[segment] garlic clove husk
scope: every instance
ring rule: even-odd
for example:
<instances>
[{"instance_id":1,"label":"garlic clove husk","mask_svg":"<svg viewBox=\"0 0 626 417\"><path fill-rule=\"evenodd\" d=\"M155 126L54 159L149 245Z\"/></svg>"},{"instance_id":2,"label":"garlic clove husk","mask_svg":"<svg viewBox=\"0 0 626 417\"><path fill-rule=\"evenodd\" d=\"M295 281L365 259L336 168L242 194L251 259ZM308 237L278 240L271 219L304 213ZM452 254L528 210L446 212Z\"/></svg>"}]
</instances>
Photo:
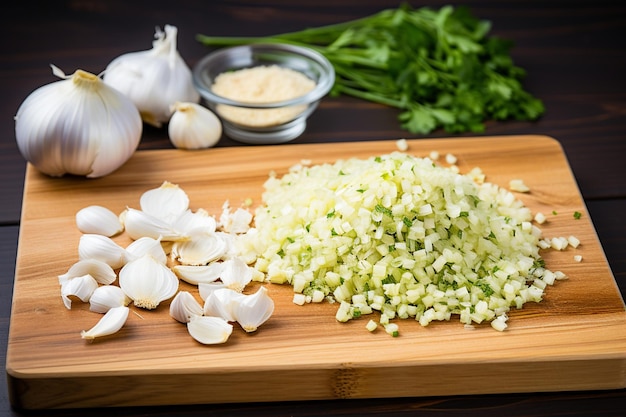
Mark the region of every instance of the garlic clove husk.
<instances>
[{"instance_id":1,"label":"garlic clove husk","mask_svg":"<svg viewBox=\"0 0 626 417\"><path fill-rule=\"evenodd\" d=\"M108 264L102 261L95 259L85 259L78 261L71 266L66 273L58 276L61 286L65 282L74 278L88 274L92 276L98 283L106 285L113 283L118 278L113 268Z\"/></svg>"},{"instance_id":2,"label":"garlic clove husk","mask_svg":"<svg viewBox=\"0 0 626 417\"><path fill-rule=\"evenodd\" d=\"M218 280L223 269L223 263L219 262L212 262L207 265L175 265L171 267L172 271L182 280L193 285L197 285L201 283L210 283Z\"/></svg>"},{"instance_id":3,"label":"garlic clove husk","mask_svg":"<svg viewBox=\"0 0 626 417\"><path fill-rule=\"evenodd\" d=\"M213 291L210 294L206 299L203 306L204 316L212 316L219 317L229 322L237 321L236 312L237 304L246 296L243 294L228 288L221 288Z\"/></svg>"},{"instance_id":4,"label":"garlic clove husk","mask_svg":"<svg viewBox=\"0 0 626 417\"><path fill-rule=\"evenodd\" d=\"M248 295L238 300L233 313L241 327L247 332L253 332L270 318L274 310L274 302L265 287L260 287L254 294Z\"/></svg>"},{"instance_id":5,"label":"garlic clove husk","mask_svg":"<svg viewBox=\"0 0 626 417\"><path fill-rule=\"evenodd\" d=\"M120 287L128 297L132 299L135 306L151 310L157 308L160 303L174 296L178 290L179 282L178 278L168 267L149 255L145 255L141 257L129 262L123 266L119 273L119 283Z\"/></svg>"},{"instance_id":6,"label":"garlic clove husk","mask_svg":"<svg viewBox=\"0 0 626 417\"><path fill-rule=\"evenodd\" d=\"M189 334L198 342L204 344L218 344L225 343L232 333L233 327L231 324L218 317L210 317L194 315L187 324Z\"/></svg>"},{"instance_id":7,"label":"garlic clove husk","mask_svg":"<svg viewBox=\"0 0 626 417\"><path fill-rule=\"evenodd\" d=\"M198 316L203 315L203 308L193 296L192 294L186 291L180 291L174 298L171 303L169 312L171 317L182 323L188 323L193 315Z\"/></svg>"},{"instance_id":8,"label":"garlic clove husk","mask_svg":"<svg viewBox=\"0 0 626 417\"><path fill-rule=\"evenodd\" d=\"M110 237L114 236L120 233L124 230L124 226L120 221L118 216L109 209L105 207L97 205L92 205L83 208L78 211L75 216L78 229L83 233L90 234L98 234Z\"/></svg>"},{"instance_id":9,"label":"garlic clove husk","mask_svg":"<svg viewBox=\"0 0 626 417\"><path fill-rule=\"evenodd\" d=\"M204 209L198 209L195 213L190 210L187 210L178 217L173 224L173 227L178 230L188 233L196 229L201 230L207 233L212 233L216 231L217 227L217 220Z\"/></svg>"},{"instance_id":10,"label":"garlic clove husk","mask_svg":"<svg viewBox=\"0 0 626 417\"><path fill-rule=\"evenodd\" d=\"M129 260L138 258L147 254L151 256L161 263L166 264L167 262L167 255L161 244L160 239L154 239L150 237L142 237L130 243L126 248L126 250L129 255Z\"/></svg>"},{"instance_id":11,"label":"garlic clove husk","mask_svg":"<svg viewBox=\"0 0 626 417\"><path fill-rule=\"evenodd\" d=\"M220 281L216 281L214 282L198 282L198 288L200 297L206 302L210 296L213 292L219 289L224 289L227 287Z\"/></svg>"},{"instance_id":12,"label":"garlic clove husk","mask_svg":"<svg viewBox=\"0 0 626 417\"><path fill-rule=\"evenodd\" d=\"M196 229L189 233L189 240L177 242L173 245L170 256L182 264L187 265L205 265L213 261L220 259L227 251L227 242L215 233L207 233L201 230Z\"/></svg>"},{"instance_id":13,"label":"garlic clove husk","mask_svg":"<svg viewBox=\"0 0 626 417\"><path fill-rule=\"evenodd\" d=\"M15 117L15 133L18 147L23 157L43 173L55 177L71 174L93 178L105 176L121 167L133 154L140 142L143 127L139 113L132 101L122 93L101 81L99 77L79 69L72 76L67 76L59 69L52 66L54 74L62 79L43 86L32 92L21 104Z\"/></svg>"},{"instance_id":14,"label":"garlic clove husk","mask_svg":"<svg viewBox=\"0 0 626 417\"><path fill-rule=\"evenodd\" d=\"M140 197L140 207L143 212L148 214L169 224L173 224L175 220L188 210L189 206L189 198L185 191L176 184L166 181L160 185L160 187L145 191Z\"/></svg>"},{"instance_id":15,"label":"garlic clove husk","mask_svg":"<svg viewBox=\"0 0 626 417\"><path fill-rule=\"evenodd\" d=\"M63 303L67 309L71 309L71 301L70 296L78 297L81 301L86 302L88 301L98 286L97 282L91 275L87 274L82 276L73 278L63 282L61 286L61 292Z\"/></svg>"},{"instance_id":16,"label":"garlic clove husk","mask_svg":"<svg viewBox=\"0 0 626 417\"><path fill-rule=\"evenodd\" d=\"M130 309L125 306L113 307L105 313L96 324L94 327L86 331L81 331L81 336L83 339L92 340L96 338L110 335L119 331L127 321Z\"/></svg>"},{"instance_id":17,"label":"garlic clove husk","mask_svg":"<svg viewBox=\"0 0 626 417\"><path fill-rule=\"evenodd\" d=\"M120 91L131 99L139 110L144 122L159 128L171 118L171 106L178 101L185 102L199 102L200 96L193 84L191 71L180 55L177 49L177 27L165 24L164 31L157 27L153 48L149 50L126 53L112 60L105 70L103 78L104 82Z\"/></svg>"},{"instance_id":18,"label":"garlic clove husk","mask_svg":"<svg viewBox=\"0 0 626 417\"><path fill-rule=\"evenodd\" d=\"M211 110L196 103L184 102L176 102L173 107L173 113L170 119L168 127L168 133L170 141L176 148L181 149L193 150L210 148L216 145L220 139L222 134L222 125L220 120Z\"/></svg>"},{"instance_id":19,"label":"garlic clove husk","mask_svg":"<svg viewBox=\"0 0 626 417\"><path fill-rule=\"evenodd\" d=\"M131 208L127 208L124 217L124 224L126 232L132 239L136 240L142 237L149 237L163 241L177 241L186 240L190 237L174 229L171 225L164 221L140 210Z\"/></svg>"},{"instance_id":20,"label":"garlic clove husk","mask_svg":"<svg viewBox=\"0 0 626 417\"><path fill-rule=\"evenodd\" d=\"M248 284L252 281L253 275L253 268L247 265L244 261L236 257L224 261L223 270L220 276L221 281L225 284L225 286L238 292L242 292Z\"/></svg>"},{"instance_id":21,"label":"garlic clove husk","mask_svg":"<svg viewBox=\"0 0 626 417\"><path fill-rule=\"evenodd\" d=\"M222 212L220 216L220 224L223 230L229 233L238 234L246 233L250 228L251 223L253 219L253 214L249 211L240 207L233 212L231 212L230 207L226 201L222 208Z\"/></svg>"},{"instance_id":22,"label":"garlic clove husk","mask_svg":"<svg viewBox=\"0 0 626 417\"><path fill-rule=\"evenodd\" d=\"M103 285L96 288L89 299L90 307L90 311L98 313L105 313L112 308L123 306L127 306L132 301L123 291L120 287L113 285Z\"/></svg>"},{"instance_id":23,"label":"garlic clove husk","mask_svg":"<svg viewBox=\"0 0 626 417\"><path fill-rule=\"evenodd\" d=\"M79 259L82 260L93 259L101 261L109 265L114 269L119 268L126 263L128 256L126 250L110 238L102 235L94 234L83 234L80 238L78 248Z\"/></svg>"}]
</instances>

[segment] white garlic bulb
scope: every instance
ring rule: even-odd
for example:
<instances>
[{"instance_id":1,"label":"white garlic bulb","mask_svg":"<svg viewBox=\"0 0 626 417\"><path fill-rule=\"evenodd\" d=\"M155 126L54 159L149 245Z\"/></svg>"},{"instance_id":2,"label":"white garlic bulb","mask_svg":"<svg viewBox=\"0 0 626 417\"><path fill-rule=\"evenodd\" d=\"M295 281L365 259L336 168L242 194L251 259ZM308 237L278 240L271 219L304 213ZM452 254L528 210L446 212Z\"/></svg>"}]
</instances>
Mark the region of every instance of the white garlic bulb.
<instances>
[{"instance_id":1,"label":"white garlic bulb","mask_svg":"<svg viewBox=\"0 0 626 417\"><path fill-rule=\"evenodd\" d=\"M139 110L143 121L156 127L160 127L169 120L172 113L171 106L178 102L199 102L200 96L193 84L191 71L180 55L177 49L177 27L170 25L166 25L163 32L157 27L152 49L143 51L126 53L114 59L106 68L103 77L105 83L117 89L129 97L135 104Z\"/></svg>"},{"instance_id":2,"label":"white garlic bulb","mask_svg":"<svg viewBox=\"0 0 626 417\"><path fill-rule=\"evenodd\" d=\"M177 148L191 150L209 148L215 146L220 139L222 134L222 127L221 122L217 116L210 110L196 103L182 102L177 102L173 107L174 111L169 122L168 128L168 132L171 143Z\"/></svg>"},{"instance_id":3,"label":"white garlic bulb","mask_svg":"<svg viewBox=\"0 0 626 417\"><path fill-rule=\"evenodd\" d=\"M133 154L140 142L142 131L142 124L138 110L130 99L118 91L102 82L98 76L78 69L73 75L67 76L59 69L52 66L54 74L62 79L43 86L31 93L20 106L15 117L15 131L18 148L25 159L43 173L56 177L69 174L94 178L105 176L122 166Z\"/></svg>"}]
</instances>

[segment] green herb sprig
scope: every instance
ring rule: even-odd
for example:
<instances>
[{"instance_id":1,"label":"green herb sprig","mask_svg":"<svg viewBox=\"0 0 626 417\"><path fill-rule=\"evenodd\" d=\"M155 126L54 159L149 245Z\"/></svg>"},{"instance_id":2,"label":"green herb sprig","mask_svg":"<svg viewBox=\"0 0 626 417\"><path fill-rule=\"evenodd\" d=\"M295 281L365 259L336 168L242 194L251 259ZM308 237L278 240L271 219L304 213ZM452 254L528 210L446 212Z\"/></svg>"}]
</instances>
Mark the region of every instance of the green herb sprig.
<instances>
[{"instance_id":1,"label":"green herb sprig","mask_svg":"<svg viewBox=\"0 0 626 417\"><path fill-rule=\"evenodd\" d=\"M323 54L334 65L336 80L330 95L346 95L398 108L401 127L415 134L427 134L439 128L451 133L484 132L486 120L536 120L546 111L542 102L523 89L522 81L526 74L525 70L515 65L510 55L511 41L488 35L492 27L489 21L477 19L464 7L445 6L437 10L425 7L416 9L403 5L356 20L265 37L221 37L198 35L197 40L207 46L230 46L253 43L286 43L309 47Z\"/></svg>"}]
</instances>

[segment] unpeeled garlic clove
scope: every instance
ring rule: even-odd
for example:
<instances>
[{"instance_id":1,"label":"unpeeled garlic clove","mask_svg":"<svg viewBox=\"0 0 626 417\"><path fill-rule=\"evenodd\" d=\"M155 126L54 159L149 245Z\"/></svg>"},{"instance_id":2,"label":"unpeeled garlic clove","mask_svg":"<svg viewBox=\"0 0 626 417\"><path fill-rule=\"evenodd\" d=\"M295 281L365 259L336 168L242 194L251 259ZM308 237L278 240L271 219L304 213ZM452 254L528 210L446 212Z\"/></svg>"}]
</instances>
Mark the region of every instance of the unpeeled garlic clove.
<instances>
[{"instance_id":1,"label":"unpeeled garlic clove","mask_svg":"<svg viewBox=\"0 0 626 417\"><path fill-rule=\"evenodd\" d=\"M109 209L105 207L97 205L93 205L82 208L78 211L75 216L77 227L82 233L103 235L109 237L115 236L123 231L124 227L120 221L119 216L114 213Z\"/></svg>"},{"instance_id":2,"label":"unpeeled garlic clove","mask_svg":"<svg viewBox=\"0 0 626 417\"><path fill-rule=\"evenodd\" d=\"M132 301L123 291L120 287L113 285L103 285L95 289L89 300L90 306L90 311L101 313L106 313L109 309L122 306L126 306Z\"/></svg>"},{"instance_id":3,"label":"unpeeled garlic clove","mask_svg":"<svg viewBox=\"0 0 626 417\"><path fill-rule=\"evenodd\" d=\"M161 263L166 264L167 260L167 256L161 244L160 239L156 239L149 237L142 237L129 244L126 248L126 250L130 256L129 260L138 258L147 254L151 256Z\"/></svg>"},{"instance_id":4,"label":"unpeeled garlic clove","mask_svg":"<svg viewBox=\"0 0 626 417\"><path fill-rule=\"evenodd\" d=\"M213 292L219 289L224 289L227 287L220 281L216 281L214 282L198 282L198 288L200 297L206 302L210 296Z\"/></svg>"},{"instance_id":5,"label":"unpeeled garlic clove","mask_svg":"<svg viewBox=\"0 0 626 417\"><path fill-rule=\"evenodd\" d=\"M215 146L220 139L222 134L222 127L221 122L217 116L210 110L196 103L184 102L177 102L172 106L173 112L168 127L168 134L171 142L177 149L186 149L191 150L209 148Z\"/></svg>"},{"instance_id":6,"label":"unpeeled garlic clove","mask_svg":"<svg viewBox=\"0 0 626 417\"><path fill-rule=\"evenodd\" d=\"M121 288L128 297L132 299L135 306L149 310L154 309L163 301L168 299L174 296L178 289L179 281L176 275L165 265L161 263L148 254L129 262L123 266L119 273L119 284Z\"/></svg>"},{"instance_id":7,"label":"unpeeled garlic clove","mask_svg":"<svg viewBox=\"0 0 626 417\"><path fill-rule=\"evenodd\" d=\"M142 211L169 224L173 224L189 207L189 198L185 191L177 185L165 180L160 187L148 190L143 193L140 198L140 207Z\"/></svg>"},{"instance_id":8,"label":"unpeeled garlic clove","mask_svg":"<svg viewBox=\"0 0 626 417\"><path fill-rule=\"evenodd\" d=\"M88 274L92 276L98 283L106 285L113 283L117 277L115 272L110 265L102 261L95 259L84 259L78 261L70 267L66 273L58 276L60 285L66 281L76 277L82 276Z\"/></svg>"},{"instance_id":9,"label":"unpeeled garlic clove","mask_svg":"<svg viewBox=\"0 0 626 417\"><path fill-rule=\"evenodd\" d=\"M203 344L218 344L225 343L232 333L233 326L222 318L195 315L190 317L190 320L187 324L189 334L197 341Z\"/></svg>"},{"instance_id":10,"label":"unpeeled garlic clove","mask_svg":"<svg viewBox=\"0 0 626 417\"><path fill-rule=\"evenodd\" d=\"M260 287L254 294L243 296L245 297L239 299L234 309L234 315L237 321L246 332L253 332L270 318L274 310L274 302L268 294L266 287Z\"/></svg>"},{"instance_id":11,"label":"unpeeled garlic clove","mask_svg":"<svg viewBox=\"0 0 626 417\"><path fill-rule=\"evenodd\" d=\"M171 317L182 323L188 323L193 315L199 316L203 315L203 308L196 300L191 293L184 291L180 291L174 298L171 303L169 312Z\"/></svg>"},{"instance_id":12,"label":"unpeeled garlic clove","mask_svg":"<svg viewBox=\"0 0 626 417\"><path fill-rule=\"evenodd\" d=\"M185 265L205 265L222 257L227 252L227 245L225 240L215 233L209 233L196 229L189 234L189 240L177 242L172 247L171 257L176 260Z\"/></svg>"},{"instance_id":13,"label":"unpeeled garlic clove","mask_svg":"<svg viewBox=\"0 0 626 417\"><path fill-rule=\"evenodd\" d=\"M95 326L88 330L81 332L81 337L84 339L92 340L98 337L108 336L117 332L121 329L126 322L129 314L130 309L125 306L120 306L109 309L101 318Z\"/></svg>"},{"instance_id":14,"label":"unpeeled garlic clove","mask_svg":"<svg viewBox=\"0 0 626 417\"><path fill-rule=\"evenodd\" d=\"M72 278L63 282L61 286L61 292L63 303L67 309L71 309L71 301L70 296L77 296L81 301L86 302L88 301L98 286L97 282L91 275L87 274L87 275Z\"/></svg>"},{"instance_id":15,"label":"unpeeled garlic clove","mask_svg":"<svg viewBox=\"0 0 626 417\"><path fill-rule=\"evenodd\" d=\"M219 317L229 322L236 321L236 316L235 314L237 303L246 296L229 288L220 288L211 292L206 299L203 307L204 315L207 316L212 316Z\"/></svg>"},{"instance_id":16,"label":"unpeeled garlic clove","mask_svg":"<svg viewBox=\"0 0 626 417\"><path fill-rule=\"evenodd\" d=\"M80 260L94 259L99 260L109 265L114 269L119 268L127 262L127 254L125 249L116 243L110 238L106 236L95 234L83 234L79 240L78 252Z\"/></svg>"},{"instance_id":17,"label":"unpeeled garlic clove","mask_svg":"<svg viewBox=\"0 0 626 417\"><path fill-rule=\"evenodd\" d=\"M214 282L219 279L219 277L223 269L223 263L219 262L212 262L207 265L175 265L171 268L178 277L184 281L193 285L198 285L201 283L209 283Z\"/></svg>"},{"instance_id":18,"label":"unpeeled garlic clove","mask_svg":"<svg viewBox=\"0 0 626 417\"><path fill-rule=\"evenodd\" d=\"M136 240L142 237L150 237L154 239L159 239L163 241L178 241L188 239L188 236L174 229L170 224L163 220L153 216L141 210L131 208L127 208L124 217L124 224L126 232L132 239Z\"/></svg>"}]
</instances>

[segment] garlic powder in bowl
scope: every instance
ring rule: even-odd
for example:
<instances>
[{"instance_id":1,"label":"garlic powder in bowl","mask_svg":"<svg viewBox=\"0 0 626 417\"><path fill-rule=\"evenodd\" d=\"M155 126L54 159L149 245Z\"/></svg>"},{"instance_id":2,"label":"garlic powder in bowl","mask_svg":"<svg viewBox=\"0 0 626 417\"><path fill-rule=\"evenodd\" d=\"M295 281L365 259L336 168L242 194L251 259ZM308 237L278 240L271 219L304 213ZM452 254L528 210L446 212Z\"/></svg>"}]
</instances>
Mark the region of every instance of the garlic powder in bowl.
<instances>
[{"instance_id":1,"label":"garlic powder in bowl","mask_svg":"<svg viewBox=\"0 0 626 417\"><path fill-rule=\"evenodd\" d=\"M305 75L297 71L276 65L263 65L229 72L225 72L217 76L211 89L214 93L233 100L250 103L270 103L293 99L306 94L315 88L316 83ZM306 109L306 104L302 104L272 109L257 109L218 104L216 110L220 116L232 122L253 127L264 127L280 125L292 120Z\"/></svg>"},{"instance_id":2,"label":"garlic powder in bowl","mask_svg":"<svg viewBox=\"0 0 626 417\"><path fill-rule=\"evenodd\" d=\"M248 144L274 144L288 142L300 136L306 128L306 121L319 104L320 99L328 93L334 84L335 76L333 67L323 55L309 48L283 44L253 44L219 49L206 56L193 69L194 84L200 93L206 105L214 111L222 120L224 133L231 138Z\"/></svg>"}]
</instances>

